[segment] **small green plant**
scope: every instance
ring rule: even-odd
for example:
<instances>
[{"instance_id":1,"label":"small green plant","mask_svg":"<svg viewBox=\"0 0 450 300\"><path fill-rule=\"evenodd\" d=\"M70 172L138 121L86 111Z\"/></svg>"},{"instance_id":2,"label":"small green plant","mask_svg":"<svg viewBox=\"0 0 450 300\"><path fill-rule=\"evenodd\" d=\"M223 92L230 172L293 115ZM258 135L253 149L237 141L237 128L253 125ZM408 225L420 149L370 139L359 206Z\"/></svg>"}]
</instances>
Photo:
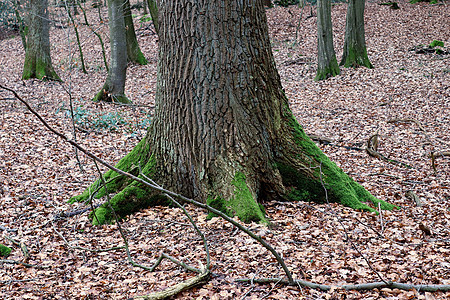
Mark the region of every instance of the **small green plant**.
<instances>
[{"instance_id":1,"label":"small green plant","mask_svg":"<svg viewBox=\"0 0 450 300\"><path fill-rule=\"evenodd\" d=\"M110 130L117 130L121 124L122 125L128 124L127 123L118 112L112 112L114 113L109 113L102 115L100 115L92 121L94 127L98 128L102 128Z\"/></svg>"},{"instance_id":2,"label":"small green plant","mask_svg":"<svg viewBox=\"0 0 450 300\"><path fill-rule=\"evenodd\" d=\"M434 48L439 46L440 47L444 47L444 42L437 40L433 40L429 45L430 48Z\"/></svg>"},{"instance_id":3,"label":"small green plant","mask_svg":"<svg viewBox=\"0 0 450 300\"><path fill-rule=\"evenodd\" d=\"M142 16L139 21L139 23L141 23L148 22L152 20L151 15L147 14L143 16Z\"/></svg>"},{"instance_id":4,"label":"small green plant","mask_svg":"<svg viewBox=\"0 0 450 300\"><path fill-rule=\"evenodd\" d=\"M73 119L76 124L81 127L85 129L105 129L111 131L119 130L121 126L128 125L129 127L129 132L133 132L139 129L147 129L151 122L151 116L148 116L137 124L132 122L131 123L126 121L119 112L112 112L104 114L99 114L93 113L82 106L82 105L77 107L73 111ZM70 119L72 115L71 110L66 108L62 107L57 111L57 113L61 110L65 110L65 116ZM132 128L136 126L138 128Z\"/></svg>"},{"instance_id":5,"label":"small green plant","mask_svg":"<svg viewBox=\"0 0 450 300\"><path fill-rule=\"evenodd\" d=\"M0 257L8 257L10 254L12 250L12 249L8 247L1 244L0 245Z\"/></svg>"}]
</instances>

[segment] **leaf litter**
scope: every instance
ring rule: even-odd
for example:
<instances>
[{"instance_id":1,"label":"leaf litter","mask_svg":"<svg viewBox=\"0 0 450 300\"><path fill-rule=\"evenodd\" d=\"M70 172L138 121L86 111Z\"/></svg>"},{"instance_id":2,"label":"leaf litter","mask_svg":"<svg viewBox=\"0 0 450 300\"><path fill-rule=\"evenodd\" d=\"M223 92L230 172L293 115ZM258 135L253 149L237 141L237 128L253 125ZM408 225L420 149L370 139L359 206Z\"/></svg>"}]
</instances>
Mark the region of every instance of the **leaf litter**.
<instances>
[{"instance_id":1,"label":"leaf litter","mask_svg":"<svg viewBox=\"0 0 450 300\"><path fill-rule=\"evenodd\" d=\"M450 46L449 5L410 4L399 0L400 10L392 10L375 2L366 3L366 39L369 57L376 69L341 69L341 75L322 82L313 82L316 66L316 17L309 17L309 7L276 7L267 11L272 47L279 72L293 111L306 132L333 141L319 145L326 154L357 181L377 197L399 206L400 210L384 211L379 215L356 211L334 204L268 202L264 204L273 226L249 224L250 228L263 237L280 252L296 278L327 284L344 284L380 281L373 268L386 280L417 284L450 284L450 210L450 157L442 156L435 159L435 172L429 154L450 151L450 83L449 56L432 53L419 54L408 49L440 40ZM3 234L0 242L14 249L8 259L23 261L23 253L5 237L25 243L31 257L26 261L45 268L31 268L3 263L0 272L0 299L124 299L162 289L194 276L166 260L153 272L131 267L122 249L103 252L94 252L75 248L103 249L124 245L116 225L93 227L85 214L62 220L54 220L54 215L80 208L65 202L72 196L80 193L98 176L91 162L81 155L82 173L72 148L47 132L38 121L8 94L0 90L1 103L0 129L0 228ZM156 86L157 39L148 22L139 23L139 16L135 19L140 47L150 63L145 66L128 66L126 93L137 106L127 107L93 103L89 101L101 86L106 76L98 40L85 25L79 28L89 74L82 74L73 32L70 28L51 28L53 63L64 84L31 80L23 82L20 78L24 57L20 36L0 41L3 50L0 54L0 82L15 90L25 99L53 126L69 135L73 132L71 119L66 114L71 96L75 108L94 123L77 123L76 141L104 159L115 163L134 147L145 134L145 125L151 118ZM282 271L268 252L229 224L217 218L207 221L203 211L188 205L188 209L210 243L213 278L208 284L180 293L179 299L309 299L314 298L337 299L346 298L385 299L444 299L449 295L386 289L366 291L343 291L335 289L325 292L276 284L244 284L234 281L239 278L283 277ZM205 259L203 244L178 208L154 207L130 216L122 224L129 240L131 254L138 263L149 265L163 252L196 266ZM335 4L332 11L335 48L339 59L342 53L345 24L346 4ZM387 157L411 165L410 169L371 157L364 150L368 140L376 132L379 136L378 151ZM63 23L68 19L62 10L52 8L53 18ZM90 24L99 24L96 10L87 10ZM107 27L104 23L98 29L108 47ZM406 196L410 190L420 199L422 207ZM301 16L298 39L294 40L296 27ZM113 122L112 115L119 115L123 122ZM431 235L421 229L421 224L430 229ZM93 126L102 119L106 126ZM370 268L361 254L371 263Z\"/></svg>"}]
</instances>

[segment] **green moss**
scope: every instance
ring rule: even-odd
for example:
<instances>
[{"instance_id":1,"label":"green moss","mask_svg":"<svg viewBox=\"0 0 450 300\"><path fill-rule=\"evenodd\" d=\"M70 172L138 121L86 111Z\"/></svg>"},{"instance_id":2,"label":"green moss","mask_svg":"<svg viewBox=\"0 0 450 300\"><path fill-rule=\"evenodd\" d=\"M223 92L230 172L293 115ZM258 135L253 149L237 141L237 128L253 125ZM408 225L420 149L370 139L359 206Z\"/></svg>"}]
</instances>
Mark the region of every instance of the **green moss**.
<instances>
[{"instance_id":1,"label":"green moss","mask_svg":"<svg viewBox=\"0 0 450 300\"><path fill-rule=\"evenodd\" d=\"M277 162L277 167L282 177L283 183L290 191L287 196L289 200L298 201L311 201L322 202L326 199L325 195L325 191L318 180L314 178L304 174L300 172L291 166L284 164L280 162Z\"/></svg>"},{"instance_id":2,"label":"green moss","mask_svg":"<svg viewBox=\"0 0 450 300\"><path fill-rule=\"evenodd\" d=\"M259 222L267 224L268 222L265 217L265 213L264 211L254 198L250 190L247 185L245 175L240 172L236 172L234 180L230 183L235 187L234 196L229 199L225 199L222 197L209 197L206 203L231 217L236 216L242 221L247 223L252 222ZM216 215L210 213L207 218L210 219Z\"/></svg>"},{"instance_id":3,"label":"green moss","mask_svg":"<svg viewBox=\"0 0 450 300\"><path fill-rule=\"evenodd\" d=\"M25 80L33 78L44 80L50 80L61 81L60 77L56 73L51 65L46 61L39 58L27 58L24 67L22 75L22 79Z\"/></svg>"},{"instance_id":4,"label":"green moss","mask_svg":"<svg viewBox=\"0 0 450 300\"><path fill-rule=\"evenodd\" d=\"M142 170L144 174L151 175L150 169L154 167L155 161L151 156L149 159L150 153L150 149L144 138L133 148L133 150L118 162L115 167L121 170L132 173L134 175L138 175L139 170L137 166L142 165L144 166ZM128 178L113 171L109 170L102 176L107 183L107 188L109 193L114 193L121 190L131 182ZM94 198L100 198L106 195L106 190L102 187L102 183L100 179L98 179L87 189L80 195L72 197L68 202L71 203L88 201L93 193L98 190L98 191Z\"/></svg>"},{"instance_id":5,"label":"green moss","mask_svg":"<svg viewBox=\"0 0 450 300\"><path fill-rule=\"evenodd\" d=\"M376 198L346 174L320 150L317 146L305 133L292 114L288 107L286 113L287 122L292 128L295 141L305 155L317 163L311 166L316 170L312 178L302 176L296 171L289 167L279 163L278 168L283 176L283 180L288 180L287 184L295 187L287 197L298 199L309 197L313 200L316 199L322 199L325 195L319 190L326 188L328 200L338 202L354 209L360 209L370 211L376 211L362 202L372 202L376 208L379 202L382 209L392 210L395 206L385 202ZM293 179L289 177L298 177Z\"/></svg>"},{"instance_id":6,"label":"green moss","mask_svg":"<svg viewBox=\"0 0 450 300\"><path fill-rule=\"evenodd\" d=\"M139 48L138 48L136 52L137 52L134 56L132 60L133 62L138 64L141 65L147 65L148 63L148 62L143 54Z\"/></svg>"},{"instance_id":7,"label":"green moss","mask_svg":"<svg viewBox=\"0 0 450 300\"><path fill-rule=\"evenodd\" d=\"M433 40L433 42L431 42L429 46L430 48L434 48L438 46L440 47L444 47L444 42L437 40Z\"/></svg>"},{"instance_id":8,"label":"green moss","mask_svg":"<svg viewBox=\"0 0 450 300\"><path fill-rule=\"evenodd\" d=\"M12 249L8 247L1 244L0 245L0 257L8 257L10 254L12 250Z\"/></svg>"},{"instance_id":9,"label":"green moss","mask_svg":"<svg viewBox=\"0 0 450 300\"><path fill-rule=\"evenodd\" d=\"M356 68L362 66L366 67L370 69L374 68L370 61L368 57L366 48L365 47L361 49L357 48L350 47L345 57L346 58L342 60L340 64L347 68L350 67Z\"/></svg>"},{"instance_id":10,"label":"green moss","mask_svg":"<svg viewBox=\"0 0 450 300\"><path fill-rule=\"evenodd\" d=\"M134 182L128 186L112 198L109 204L106 203L96 209L95 214L91 212L90 217L94 225L108 224L113 223L114 217L110 205L111 205L118 217L121 219L143 208L158 205L169 205L169 200L160 194L156 194L148 188L142 186L141 184Z\"/></svg>"},{"instance_id":11,"label":"green moss","mask_svg":"<svg viewBox=\"0 0 450 300\"><path fill-rule=\"evenodd\" d=\"M336 76L340 74L340 70L336 58L334 58L326 68L322 68L317 70L317 73L315 79L314 78L315 81L324 80L328 79L328 78Z\"/></svg>"}]
</instances>

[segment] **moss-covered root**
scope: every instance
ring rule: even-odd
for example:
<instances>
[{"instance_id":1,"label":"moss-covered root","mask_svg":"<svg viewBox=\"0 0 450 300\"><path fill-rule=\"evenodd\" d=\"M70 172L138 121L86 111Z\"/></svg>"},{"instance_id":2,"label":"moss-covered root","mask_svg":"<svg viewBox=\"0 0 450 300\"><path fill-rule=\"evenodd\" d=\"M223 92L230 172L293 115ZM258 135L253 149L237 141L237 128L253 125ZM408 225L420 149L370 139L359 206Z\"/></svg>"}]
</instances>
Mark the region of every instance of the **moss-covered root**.
<instances>
[{"instance_id":1,"label":"moss-covered root","mask_svg":"<svg viewBox=\"0 0 450 300\"><path fill-rule=\"evenodd\" d=\"M147 170L152 167L153 160L150 156L150 150L144 137L132 150L132 151L123 158L116 164L116 168L133 174L138 176L139 170L139 166L141 166ZM130 179L111 170L108 170L103 176L107 186L108 193L116 193L124 189L127 185L131 183ZM92 197L98 199L106 195L106 191L104 188L100 179L98 179L80 195L72 197L69 201L69 203L82 202L87 202Z\"/></svg>"},{"instance_id":2,"label":"moss-covered root","mask_svg":"<svg viewBox=\"0 0 450 300\"><path fill-rule=\"evenodd\" d=\"M131 100L123 94L116 94L112 95L103 87L94 97L92 100L94 102L102 101L105 102L115 102L127 104L131 103Z\"/></svg>"},{"instance_id":3,"label":"moss-covered root","mask_svg":"<svg viewBox=\"0 0 450 300\"><path fill-rule=\"evenodd\" d=\"M336 76L340 74L340 70L336 60L334 60L327 68L319 69L317 71L316 77L313 79L316 81L325 80L332 77Z\"/></svg>"},{"instance_id":4,"label":"moss-covered root","mask_svg":"<svg viewBox=\"0 0 450 300\"><path fill-rule=\"evenodd\" d=\"M51 62L48 62L40 58L33 57L31 58L27 58L23 69L22 78L24 80L34 78L42 80L47 80L62 81L56 73L51 65Z\"/></svg>"},{"instance_id":5,"label":"moss-covered root","mask_svg":"<svg viewBox=\"0 0 450 300\"><path fill-rule=\"evenodd\" d=\"M8 247L1 244L0 245L0 257L8 257L10 254L12 250L12 249Z\"/></svg>"},{"instance_id":6,"label":"moss-covered root","mask_svg":"<svg viewBox=\"0 0 450 300\"><path fill-rule=\"evenodd\" d=\"M370 61L367 54L367 50L365 48L361 49L354 49L350 48L349 50L348 48L348 53L344 53L343 57L340 63L340 65L345 67L347 68L349 67L356 68L361 66L366 67L370 69L374 68L374 67Z\"/></svg>"},{"instance_id":7,"label":"moss-covered root","mask_svg":"<svg viewBox=\"0 0 450 300\"><path fill-rule=\"evenodd\" d=\"M135 182L133 182L126 187L112 198L109 203L107 202L96 209L90 216L94 225L108 224L114 222L113 209L119 219L123 218L146 207L158 205L166 205L170 204L166 197L164 197L148 188L142 186L142 184Z\"/></svg>"},{"instance_id":8,"label":"moss-covered root","mask_svg":"<svg viewBox=\"0 0 450 300\"><path fill-rule=\"evenodd\" d=\"M387 210L392 210L395 206L376 198L346 174L320 150L317 146L305 133L294 117L290 113L289 123L293 130L293 137L301 153L300 157L305 156L311 158L311 174L305 174L303 170L298 170L285 161L277 164L283 179L283 183L288 187L291 187L291 192L287 195L290 200L304 200L323 201L328 200L332 202L338 202L354 209L360 209L370 211L376 211L364 202L371 202L376 208L379 202L381 208Z\"/></svg>"},{"instance_id":9,"label":"moss-covered root","mask_svg":"<svg viewBox=\"0 0 450 300\"><path fill-rule=\"evenodd\" d=\"M234 178L231 182L231 184L234 188L234 194L228 199L226 199L222 196L209 197L207 200L207 204L212 207L217 209L231 217L237 216L242 221L247 223L252 222L258 222L266 224L268 223L266 218L264 209L255 199L247 184L245 175L241 172L237 172ZM215 216L214 214L209 214L207 218L211 218Z\"/></svg>"}]
</instances>

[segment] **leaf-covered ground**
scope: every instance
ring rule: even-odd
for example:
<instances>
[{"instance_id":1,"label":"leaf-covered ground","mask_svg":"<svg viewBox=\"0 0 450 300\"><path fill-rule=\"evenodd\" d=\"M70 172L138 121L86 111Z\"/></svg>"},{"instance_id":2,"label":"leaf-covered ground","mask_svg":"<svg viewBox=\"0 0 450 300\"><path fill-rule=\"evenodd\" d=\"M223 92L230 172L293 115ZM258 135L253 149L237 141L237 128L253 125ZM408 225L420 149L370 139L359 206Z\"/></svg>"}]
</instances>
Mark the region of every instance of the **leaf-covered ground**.
<instances>
[{"instance_id":1,"label":"leaf-covered ground","mask_svg":"<svg viewBox=\"0 0 450 300\"><path fill-rule=\"evenodd\" d=\"M337 164L376 196L402 208L391 212L384 211L379 215L355 211L333 204L267 202L266 207L273 226L249 225L251 229L261 235L282 254L296 278L324 284L337 285L385 280L418 284L450 284L450 156L436 157L434 172L429 154L450 151L450 56L433 53L418 54L410 49L439 40L450 46L450 9L448 5L410 4L401 0L399 11L370 1L366 6L366 37L369 57L376 69L341 69L341 75L323 82L314 82L316 67L316 16L310 16L310 7L273 8L267 11L274 54L285 89L297 118L308 133L331 139L333 143L320 146ZM83 191L97 176L94 165L80 154L81 171L73 148L52 135L9 93L0 90L0 217L1 243L14 248L8 260L23 261L22 251L8 237L27 246L30 256L27 262L43 268L0 263L0 299L123 299L160 290L195 275L165 261L152 273L130 265L123 250L95 252L70 248L77 246L96 250L124 244L115 225L92 227L86 214L56 221L55 215L79 208L65 203L70 197ZM71 100L75 111L77 141L99 156L111 162L118 162L142 137L153 109L156 84L157 39L150 24L140 19L142 12L134 11L140 45L149 62L146 66L128 66L126 93L137 106L129 107L90 103L91 99L106 79L99 40L86 25L78 24L89 74L81 73L73 27L67 27L67 17L62 9L52 8L51 17L55 22L51 32L53 65L65 83L20 80L24 54L19 36L0 41L0 83L14 89L25 99L53 126L71 136L73 131L69 108ZM444 299L450 295L386 289L361 292L334 290L327 292L275 284L257 285L237 283L235 279L284 276L282 271L268 252L248 237L218 218L206 221L204 211L186 206L208 239L211 253L213 278L208 284L179 294L179 299L345 299ZM158 207L141 211L121 223L128 236L132 258L138 263L150 265L162 251L196 267L204 264L205 255L201 241L179 209ZM346 4L333 5L334 40L338 58L342 53L346 8ZM377 159L363 151L370 136L377 133L379 137L378 152L390 159L407 164L410 168ZM96 9L88 9L88 20L101 34L108 49L107 26L99 22ZM422 207L406 196L409 190L418 196ZM422 225L431 229L432 236L421 230ZM295 41L297 24L300 30Z\"/></svg>"}]
</instances>

